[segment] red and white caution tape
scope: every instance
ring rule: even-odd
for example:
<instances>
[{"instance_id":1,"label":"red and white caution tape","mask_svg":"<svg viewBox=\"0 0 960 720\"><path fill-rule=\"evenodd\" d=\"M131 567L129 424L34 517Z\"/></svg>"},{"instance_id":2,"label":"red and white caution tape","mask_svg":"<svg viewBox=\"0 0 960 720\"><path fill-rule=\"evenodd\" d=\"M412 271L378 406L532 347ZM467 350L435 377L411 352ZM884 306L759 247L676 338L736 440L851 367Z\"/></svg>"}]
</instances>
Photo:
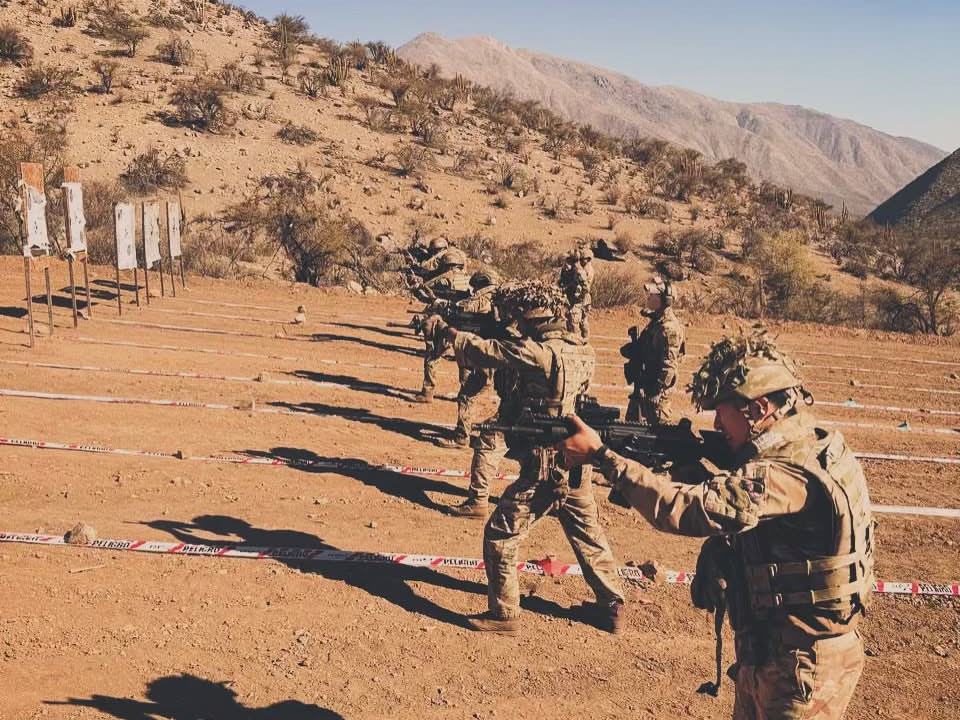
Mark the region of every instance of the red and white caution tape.
<instances>
[{"instance_id":1,"label":"red and white caution tape","mask_svg":"<svg viewBox=\"0 0 960 720\"><path fill-rule=\"evenodd\" d=\"M85 337L68 337L67 340L90 344L96 344L109 346L130 347L144 349L180 352L191 352L201 354L210 354L234 357L292 361L301 362L302 358L281 355L265 354L205 348L159 344L140 343L127 341L108 340Z\"/></svg>"},{"instance_id":2,"label":"red and white caution tape","mask_svg":"<svg viewBox=\"0 0 960 720\"><path fill-rule=\"evenodd\" d=\"M290 561L304 562L391 565L437 569L484 569L484 561L480 559L434 555L382 552L358 552L316 548L192 543L150 540L98 539L85 546L70 546L62 536L27 533L0 532L0 542L24 544L96 549L117 552L127 551L153 554L238 559ZM880 581L874 584L874 592L882 594L960 597L960 583L892 582ZM565 564L552 559L517 563L517 571L542 576L583 576L582 570L578 564ZM695 573L667 570L658 573L654 581L674 585L689 585ZM650 580L639 567L627 566L616 569L621 577L639 581Z\"/></svg>"},{"instance_id":3,"label":"red and white caution tape","mask_svg":"<svg viewBox=\"0 0 960 720\"><path fill-rule=\"evenodd\" d=\"M917 462L941 464L956 464L960 465L960 458L925 456L919 456L896 454L860 452L855 454L858 459L889 461Z\"/></svg>"},{"instance_id":4,"label":"red and white caution tape","mask_svg":"<svg viewBox=\"0 0 960 720\"><path fill-rule=\"evenodd\" d=\"M49 449L90 453L174 459L197 462L284 467L307 468L315 470L376 470L392 472L396 474L467 479L471 472L467 470L381 464L370 464L363 462L330 459L318 460L302 460L281 458L226 455L198 456L185 456L180 452L168 453L152 451L117 449L92 444L76 443L72 444L22 439L0 438L0 446L21 447L35 449ZM874 505L873 511L882 514L906 514L923 516L960 518L960 509L904 506ZM496 479L514 481L519 477L515 474L498 473ZM915 459L903 456L883 456L883 459ZM926 458L927 462L941 460L936 458ZM960 464L960 460L945 459ZM856 454L860 458L865 458L864 454Z\"/></svg>"},{"instance_id":5,"label":"red and white caution tape","mask_svg":"<svg viewBox=\"0 0 960 720\"><path fill-rule=\"evenodd\" d=\"M281 308L270 306L227 302L187 297L182 298L178 296L174 301L179 303L183 301L207 305L211 305L227 307L284 312L289 312L289 308ZM298 305L303 304L298 302Z\"/></svg>"},{"instance_id":6,"label":"red and white caution tape","mask_svg":"<svg viewBox=\"0 0 960 720\"><path fill-rule=\"evenodd\" d=\"M862 383L857 381L852 385L848 382L823 380L818 378L813 378L811 384L816 385L840 385L855 388L887 389L903 391L929 393L939 395L960 395L960 390L895 385ZM902 376L903 372L895 374Z\"/></svg>"},{"instance_id":7,"label":"red and white caution tape","mask_svg":"<svg viewBox=\"0 0 960 720\"><path fill-rule=\"evenodd\" d=\"M158 312L174 314L180 316L191 316L239 321L265 323L276 325L292 324L286 320L253 317L242 315L233 315L195 311L182 310L163 308L152 308L152 312Z\"/></svg>"},{"instance_id":8,"label":"red and white caution tape","mask_svg":"<svg viewBox=\"0 0 960 720\"><path fill-rule=\"evenodd\" d=\"M104 319L98 319L99 322L105 322L130 326L205 334L209 334L257 338L280 339L274 335L267 335L258 333L210 328L174 325L159 323L150 323L141 321L129 320L125 320L114 318L108 318ZM276 323L281 326L284 323Z\"/></svg>"}]
</instances>

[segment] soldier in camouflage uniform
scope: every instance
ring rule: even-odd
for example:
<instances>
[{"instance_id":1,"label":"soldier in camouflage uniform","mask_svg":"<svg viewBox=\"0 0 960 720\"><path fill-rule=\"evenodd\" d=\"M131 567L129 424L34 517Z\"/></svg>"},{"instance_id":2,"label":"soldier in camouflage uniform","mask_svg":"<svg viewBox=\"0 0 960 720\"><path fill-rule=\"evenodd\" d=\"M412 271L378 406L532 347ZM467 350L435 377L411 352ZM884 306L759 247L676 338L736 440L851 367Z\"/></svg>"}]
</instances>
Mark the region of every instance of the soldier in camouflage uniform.
<instances>
[{"instance_id":1,"label":"soldier in camouflage uniform","mask_svg":"<svg viewBox=\"0 0 960 720\"><path fill-rule=\"evenodd\" d=\"M495 271L488 269L476 271L470 278L470 284L473 294L468 298L457 302L453 312L454 316L461 318L465 326L472 326L478 334L488 338L497 325L493 299L499 284L499 278ZM481 394L490 384L493 374L490 369L469 367L461 356L456 355L460 380L460 389L457 396L458 416L457 423L452 439L440 439L438 443L441 447L452 448L467 448L469 441L472 412L477 400Z\"/></svg>"},{"instance_id":2,"label":"soldier in camouflage uniform","mask_svg":"<svg viewBox=\"0 0 960 720\"><path fill-rule=\"evenodd\" d=\"M582 248L572 252L561 271L560 285L567 298L569 309L566 316L566 325L568 332L577 332L586 340L589 336L589 314L592 304L591 292L594 278L594 269L592 264L593 252L588 248Z\"/></svg>"},{"instance_id":3,"label":"soldier in camouflage uniform","mask_svg":"<svg viewBox=\"0 0 960 720\"><path fill-rule=\"evenodd\" d=\"M833 720L842 718L863 669L863 650L857 626L869 602L873 578L873 524L865 479L861 467L841 435L818 428L806 407L813 398L804 390L793 363L761 335L716 343L692 383L693 397L699 408L716 410L715 427L722 432L738 460L737 470L724 472L706 461L667 474L654 472L605 448L596 434L576 418L578 432L561 444L568 466L591 461L649 522L663 531L692 536L706 536L691 591L695 606L717 613L718 629L727 605L735 635L737 663L732 670L736 685L734 720Z\"/></svg>"},{"instance_id":4,"label":"soldier in camouflage uniform","mask_svg":"<svg viewBox=\"0 0 960 720\"><path fill-rule=\"evenodd\" d=\"M431 247L438 246L438 251L419 266L414 268L414 272L425 277L421 285L414 291L414 295L429 305L424 312L425 317L432 314L434 303L445 301L459 301L470 294L469 276L463 271L466 264L466 256L460 249L448 247L446 240L439 238L431 242ZM443 354L443 348L435 346L431 340L425 337L424 372L421 391L412 399L416 402L425 403L432 403L437 380L437 370Z\"/></svg>"},{"instance_id":5,"label":"soldier in camouflage uniform","mask_svg":"<svg viewBox=\"0 0 960 720\"><path fill-rule=\"evenodd\" d=\"M584 603L583 614L608 631L617 631L623 618L623 597L613 555L601 526L588 471L570 474L558 465L554 449L534 446L512 439L511 452L520 462L520 478L506 489L484 530L484 557L488 583L488 613L470 620L475 630L512 634L519 632L519 586L516 563L520 544L534 524L554 510L583 570L584 577L596 595L597 603ZM543 283L527 282L510 288L502 294L504 307L522 335L518 340L489 340L443 326L442 321L433 329L453 341L456 352L472 367L506 368L515 372L519 410L563 416L573 412L577 396L587 390L594 371L596 354L585 340L564 330L563 317L566 307L562 295Z\"/></svg>"},{"instance_id":6,"label":"soldier in camouflage uniform","mask_svg":"<svg viewBox=\"0 0 960 720\"><path fill-rule=\"evenodd\" d=\"M642 314L650 320L640 333L636 327L630 329L631 342L621 347L620 352L627 360L624 366L625 379L635 388L630 396L625 419L636 422L642 420L651 425L668 424L672 421L671 395L677 382L679 367L685 352L685 333L683 325L672 309L673 292L671 286L655 277L652 282L643 287L648 292L647 308Z\"/></svg>"}]
</instances>

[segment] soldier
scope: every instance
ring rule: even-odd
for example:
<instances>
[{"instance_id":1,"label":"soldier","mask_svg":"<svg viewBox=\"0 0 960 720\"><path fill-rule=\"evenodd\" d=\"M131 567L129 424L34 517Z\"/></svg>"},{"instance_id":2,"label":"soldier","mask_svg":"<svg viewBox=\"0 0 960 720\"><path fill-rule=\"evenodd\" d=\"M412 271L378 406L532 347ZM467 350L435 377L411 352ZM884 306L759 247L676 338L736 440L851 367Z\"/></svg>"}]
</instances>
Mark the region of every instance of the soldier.
<instances>
[{"instance_id":1,"label":"soldier","mask_svg":"<svg viewBox=\"0 0 960 720\"><path fill-rule=\"evenodd\" d=\"M620 352L628 360L624 365L625 379L635 388L630 395L625 420L637 422L642 418L649 425L670 424L672 417L671 396L676 383L680 364L685 353L685 333L683 325L672 309L674 295L671 284L656 278L643 287L648 294L647 308L642 314L650 320L641 333L636 326L628 330L632 341L622 346Z\"/></svg>"},{"instance_id":2,"label":"soldier","mask_svg":"<svg viewBox=\"0 0 960 720\"><path fill-rule=\"evenodd\" d=\"M554 449L534 446L512 439L510 452L520 460L520 478L506 489L484 529L484 557L488 583L488 612L469 621L474 630L513 634L519 631L519 586L516 563L519 545L534 524L554 510L583 570L584 576L596 595L597 603L584 603L582 614L608 631L616 632L622 625L624 598L616 572L615 560L599 521L599 515L588 472L570 474L558 465ZM564 299L556 290L539 282L527 282L511 287L502 293L502 305L522 336L515 340L486 340L474 334L458 332L437 318L432 330L453 341L455 350L470 366L513 370L517 384L516 398L520 410L562 416L572 412L577 396L588 388L595 366L595 353L585 340L564 330L563 316L566 309Z\"/></svg>"},{"instance_id":3,"label":"soldier","mask_svg":"<svg viewBox=\"0 0 960 720\"><path fill-rule=\"evenodd\" d=\"M473 293L470 297L456 303L453 314L463 326L471 328L484 337L489 337L496 328L496 316L493 299L499 283L499 278L495 271L488 269L475 271L471 276L469 283ZM460 380L460 389L457 396L458 414L457 424L452 439L440 439L437 444L447 448L466 448L469 443L469 433L472 411L477 399L490 383L493 372L485 368L472 368L466 365L462 357L456 356Z\"/></svg>"},{"instance_id":4,"label":"soldier","mask_svg":"<svg viewBox=\"0 0 960 720\"><path fill-rule=\"evenodd\" d=\"M691 592L695 607L717 612L719 690L720 666L719 629L728 603L736 647L734 719L740 720L795 719L830 720L842 717L863 669L863 651L857 627L869 601L873 577L873 528L869 497L862 469L841 435L818 428L806 407L813 399L802 386L793 363L762 336L717 342L693 380L692 393L698 408L715 410L715 423L739 461L736 471L722 471L707 462L667 473L656 473L605 448L594 431L573 417L578 431L560 445L569 466L590 461L656 528L677 534L708 537L702 547Z\"/></svg>"},{"instance_id":5,"label":"soldier","mask_svg":"<svg viewBox=\"0 0 960 720\"><path fill-rule=\"evenodd\" d=\"M466 256L461 250L448 247L446 240L440 238L432 241L440 247L437 252L414 271L418 274L425 274L426 278L420 286L422 293L413 292L418 298L429 303L424 315L432 314L431 306L438 301L459 301L470 294L469 278L464 271ZM443 348L435 346L431 339L425 336L424 373L421 391L413 399L416 403L432 403L436 384L437 369L443 354Z\"/></svg>"},{"instance_id":6,"label":"soldier","mask_svg":"<svg viewBox=\"0 0 960 720\"><path fill-rule=\"evenodd\" d=\"M561 271L560 285L567 297L569 308L567 315L567 332L579 332L584 339L589 339L589 324L588 317L592 303L591 291L594 278L594 269L592 265L593 252L588 248L582 248L571 253L566 264Z\"/></svg>"}]
</instances>

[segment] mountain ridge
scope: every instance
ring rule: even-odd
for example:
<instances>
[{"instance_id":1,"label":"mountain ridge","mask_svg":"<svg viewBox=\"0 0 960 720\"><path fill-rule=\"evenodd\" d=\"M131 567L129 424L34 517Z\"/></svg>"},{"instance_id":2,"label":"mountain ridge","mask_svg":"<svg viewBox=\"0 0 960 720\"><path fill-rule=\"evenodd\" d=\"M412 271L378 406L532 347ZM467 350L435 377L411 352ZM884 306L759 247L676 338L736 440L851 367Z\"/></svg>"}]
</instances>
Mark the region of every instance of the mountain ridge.
<instances>
[{"instance_id":1,"label":"mountain ridge","mask_svg":"<svg viewBox=\"0 0 960 720\"><path fill-rule=\"evenodd\" d=\"M461 73L468 79L538 102L570 119L620 136L650 135L699 150L711 161L733 156L746 163L758 181L769 180L823 198L834 205L847 204L852 211L863 214L947 155L945 151L916 139L898 137L857 122L795 104L772 102L747 103L721 100L676 86L650 86L615 70L531 50L514 48L490 36L476 35L453 40L431 32L421 34L397 50L404 59L424 66L435 62L446 74Z\"/></svg>"},{"instance_id":2,"label":"mountain ridge","mask_svg":"<svg viewBox=\"0 0 960 720\"><path fill-rule=\"evenodd\" d=\"M875 208L868 218L879 224L903 228L916 227L933 234L954 233L960 232L960 150L957 150L912 181Z\"/></svg>"}]
</instances>

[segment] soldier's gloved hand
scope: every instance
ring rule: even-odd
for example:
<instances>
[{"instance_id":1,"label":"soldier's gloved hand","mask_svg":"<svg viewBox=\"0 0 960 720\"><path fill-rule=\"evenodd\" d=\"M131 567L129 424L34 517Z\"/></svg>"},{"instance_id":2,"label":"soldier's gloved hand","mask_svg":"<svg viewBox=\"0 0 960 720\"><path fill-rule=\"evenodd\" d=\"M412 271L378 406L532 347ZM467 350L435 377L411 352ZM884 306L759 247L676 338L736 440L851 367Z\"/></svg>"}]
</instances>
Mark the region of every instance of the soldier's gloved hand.
<instances>
[{"instance_id":1,"label":"soldier's gloved hand","mask_svg":"<svg viewBox=\"0 0 960 720\"><path fill-rule=\"evenodd\" d=\"M567 421L572 432L566 439L556 445L555 449L563 455L564 467L573 468L592 462L593 457L603 444L601 439L597 432L584 423L582 419L575 415L567 416Z\"/></svg>"},{"instance_id":2,"label":"soldier's gloved hand","mask_svg":"<svg viewBox=\"0 0 960 720\"><path fill-rule=\"evenodd\" d=\"M724 601L728 585L727 578L731 572L732 550L726 538L717 536L708 538L703 544L698 558L695 575L691 585L691 598L694 606L713 613Z\"/></svg>"},{"instance_id":3,"label":"soldier's gloved hand","mask_svg":"<svg viewBox=\"0 0 960 720\"><path fill-rule=\"evenodd\" d=\"M445 341L444 335L445 331L448 326L440 315L432 315L423 322L423 333L425 339L432 342L437 346L442 346Z\"/></svg>"}]
</instances>

